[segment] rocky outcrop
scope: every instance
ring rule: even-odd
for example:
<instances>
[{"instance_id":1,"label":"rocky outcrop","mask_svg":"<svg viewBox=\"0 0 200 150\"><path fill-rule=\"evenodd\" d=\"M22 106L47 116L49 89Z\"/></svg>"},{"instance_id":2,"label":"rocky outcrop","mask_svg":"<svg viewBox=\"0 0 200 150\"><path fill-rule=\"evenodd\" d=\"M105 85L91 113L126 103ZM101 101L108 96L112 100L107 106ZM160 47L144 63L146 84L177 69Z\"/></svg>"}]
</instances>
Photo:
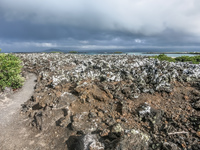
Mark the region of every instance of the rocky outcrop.
<instances>
[{"instance_id":1,"label":"rocky outcrop","mask_svg":"<svg viewBox=\"0 0 200 150\"><path fill-rule=\"evenodd\" d=\"M30 100L23 104L22 111L30 117L32 126L34 126L39 130L47 130L51 135L51 128L54 127L65 129L67 133L63 133L65 138L68 149L92 149L115 149L119 150L140 149L198 149L200 125L199 122L199 99L200 95L198 87L200 80L200 65L196 65L188 63L173 63L151 59L146 57L126 55L80 55L58 54L15 54L23 60L24 72L34 72L38 76L34 94Z\"/></svg>"},{"instance_id":2,"label":"rocky outcrop","mask_svg":"<svg viewBox=\"0 0 200 150\"><path fill-rule=\"evenodd\" d=\"M133 96L143 92L163 91L170 92L172 89L172 82L177 81L183 82L184 81L189 81L193 82L199 80L200 74L200 66L196 64L185 63L177 62L177 63L162 61L157 60L143 57L127 55L81 55L47 54L18 54L18 56L22 58L24 62L24 69L27 69L38 74L38 80L49 80L49 85L54 87L62 83L70 82L77 83L88 79L93 80L108 82L112 82L127 81L132 82L131 95Z\"/></svg>"}]
</instances>

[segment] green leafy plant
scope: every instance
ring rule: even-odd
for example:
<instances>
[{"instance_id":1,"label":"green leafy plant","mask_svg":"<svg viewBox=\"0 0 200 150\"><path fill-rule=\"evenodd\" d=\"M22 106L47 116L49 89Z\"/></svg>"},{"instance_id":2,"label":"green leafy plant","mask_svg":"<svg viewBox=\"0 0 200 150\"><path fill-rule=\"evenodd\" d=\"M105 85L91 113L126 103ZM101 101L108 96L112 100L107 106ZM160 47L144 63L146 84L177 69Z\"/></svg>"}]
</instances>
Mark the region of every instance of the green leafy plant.
<instances>
[{"instance_id":1,"label":"green leafy plant","mask_svg":"<svg viewBox=\"0 0 200 150\"><path fill-rule=\"evenodd\" d=\"M196 55L198 56L191 56L193 57L186 56L176 57L175 59L176 61L187 62L191 62L195 64L198 64L200 61L200 55Z\"/></svg>"},{"instance_id":2,"label":"green leafy plant","mask_svg":"<svg viewBox=\"0 0 200 150\"><path fill-rule=\"evenodd\" d=\"M165 61L173 62L177 61L173 58L172 57L168 57L168 56L164 54L161 54L157 56L156 54L156 56L152 56L152 58L158 59L162 61L166 60Z\"/></svg>"},{"instance_id":3,"label":"green leafy plant","mask_svg":"<svg viewBox=\"0 0 200 150\"><path fill-rule=\"evenodd\" d=\"M191 56L182 56L174 58L170 57L168 57L168 56L164 54L159 54L161 55L156 56L158 55L150 57L153 58L158 59L162 61L166 60L164 61L174 62L178 62L176 61L183 62L192 62L194 64L199 64L200 62L200 55L194 56L189 57Z\"/></svg>"},{"instance_id":4,"label":"green leafy plant","mask_svg":"<svg viewBox=\"0 0 200 150\"><path fill-rule=\"evenodd\" d=\"M77 54L79 52L75 51L69 51L69 53L73 54Z\"/></svg>"},{"instance_id":5,"label":"green leafy plant","mask_svg":"<svg viewBox=\"0 0 200 150\"><path fill-rule=\"evenodd\" d=\"M121 51L118 51L114 52L114 54L122 54L122 52Z\"/></svg>"},{"instance_id":6,"label":"green leafy plant","mask_svg":"<svg viewBox=\"0 0 200 150\"><path fill-rule=\"evenodd\" d=\"M7 87L12 87L14 89L20 88L23 85L24 79L20 74L21 74L21 68L22 68L21 64L21 60L17 57L11 54L2 54L4 53L0 54L0 90L4 90L6 86Z\"/></svg>"}]
</instances>

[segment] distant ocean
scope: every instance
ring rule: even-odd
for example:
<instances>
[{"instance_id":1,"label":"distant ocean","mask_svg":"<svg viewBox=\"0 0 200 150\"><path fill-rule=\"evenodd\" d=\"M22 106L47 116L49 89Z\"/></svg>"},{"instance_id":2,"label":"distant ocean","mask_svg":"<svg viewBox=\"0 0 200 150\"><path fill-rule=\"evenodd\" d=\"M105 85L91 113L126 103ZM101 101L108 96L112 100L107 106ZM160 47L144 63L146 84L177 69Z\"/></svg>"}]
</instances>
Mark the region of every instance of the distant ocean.
<instances>
[{"instance_id":1,"label":"distant ocean","mask_svg":"<svg viewBox=\"0 0 200 150\"><path fill-rule=\"evenodd\" d=\"M174 57L187 56L196 56L193 54L165 54L170 57ZM136 52L138 53L126 53L129 55L134 55L132 54L137 55L142 55L145 56L143 55L147 56L151 56L160 55L158 54L147 54Z\"/></svg>"},{"instance_id":2,"label":"distant ocean","mask_svg":"<svg viewBox=\"0 0 200 150\"><path fill-rule=\"evenodd\" d=\"M63 48L49 49L45 50L40 49L40 50L27 50L19 51L21 50L16 50L10 51L12 50L6 51L8 50L2 50L2 52L7 53L13 52L14 53L26 52L29 53L47 52L58 51L62 52L67 53L70 51L77 51L79 55L80 54L85 54L89 55L102 54L107 55L112 54L115 52L122 52L122 54L133 55L141 55L146 56L159 55L159 53L163 53L178 52L200 52L200 48L187 48L183 47L185 48L143 48L125 49L108 49L96 50L80 50L78 49L66 50ZM192 54L184 53L186 54L165 54L171 57L188 56L196 56ZM153 52L155 54L148 54L149 52ZM116 55L118 55L117 53Z\"/></svg>"},{"instance_id":3,"label":"distant ocean","mask_svg":"<svg viewBox=\"0 0 200 150\"><path fill-rule=\"evenodd\" d=\"M172 57L189 56L195 56L195 54L189 54L190 51L191 52L200 52L200 49L188 49L184 48L178 49L171 48L163 49L151 49L145 48L147 49L136 49L120 50L89 50L85 51L85 54L93 55L97 54L101 54L108 55L113 54L115 52L122 52L121 55L125 54L130 55L135 55L150 56L159 55L160 53L164 53L168 52L166 53L175 52L179 52L183 53L184 52L188 52L189 53L180 54L166 54L167 56ZM147 53L152 53L151 52L155 54L149 54ZM80 53L83 53L84 54L81 50ZM115 54L118 55L120 54Z\"/></svg>"},{"instance_id":4,"label":"distant ocean","mask_svg":"<svg viewBox=\"0 0 200 150\"><path fill-rule=\"evenodd\" d=\"M137 55L140 56L138 55L145 56L151 56L160 55L155 53L156 54L147 54L143 52L124 52L120 54L114 54L117 55L126 55L124 54L131 55ZM172 57L189 56L197 56L194 54L166 54L167 56ZM104 52L106 53L103 52L99 53L92 52L90 53L86 53L84 54L93 55L99 54L108 55L112 55L113 53Z\"/></svg>"}]
</instances>

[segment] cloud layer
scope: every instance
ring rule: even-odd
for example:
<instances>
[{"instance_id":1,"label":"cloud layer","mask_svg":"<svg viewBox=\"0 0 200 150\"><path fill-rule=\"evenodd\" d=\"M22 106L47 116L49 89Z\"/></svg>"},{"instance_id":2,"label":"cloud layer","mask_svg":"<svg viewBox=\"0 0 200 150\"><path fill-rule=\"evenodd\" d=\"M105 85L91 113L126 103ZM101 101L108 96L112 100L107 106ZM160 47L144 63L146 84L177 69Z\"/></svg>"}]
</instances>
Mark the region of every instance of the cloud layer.
<instances>
[{"instance_id":1,"label":"cloud layer","mask_svg":"<svg viewBox=\"0 0 200 150\"><path fill-rule=\"evenodd\" d=\"M0 39L4 41L14 40L38 42L45 43L52 42L60 44L64 41L71 42L71 46L78 41L88 41L79 44L86 45L108 45L107 41L114 45L133 45L131 46L140 45L161 45L172 46L177 45L200 46L200 0L159 0L105 0L58 0L54 1L44 0L36 0L32 1L22 0L0 0L0 18L1 20Z\"/></svg>"}]
</instances>

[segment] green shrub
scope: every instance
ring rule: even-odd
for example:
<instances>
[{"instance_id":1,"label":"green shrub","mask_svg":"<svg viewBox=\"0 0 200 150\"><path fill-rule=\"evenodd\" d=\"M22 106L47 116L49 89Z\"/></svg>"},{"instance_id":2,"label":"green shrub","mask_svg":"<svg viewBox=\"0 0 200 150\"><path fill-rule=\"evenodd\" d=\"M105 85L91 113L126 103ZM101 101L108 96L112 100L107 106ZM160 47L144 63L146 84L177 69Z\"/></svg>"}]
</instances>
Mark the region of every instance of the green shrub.
<instances>
[{"instance_id":1,"label":"green shrub","mask_svg":"<svg viewBox=\"0 0 200 150\"><path fill-rule=\"evenodd\" d=\"M76 51L69 51L69 53L74 54L79 53Z\"/></svg>"},{"instance_id":2,"label":"green shrub","mask_svg":"<svg viewBox=\"0 0 200 150\"><path fill-rule=\"evenodd\" d=\"M23 84L24 79L20 76L22 66L20 65L21 63L20 59L17 57L11 54L0 54L0 90L4 90L6 86L7 87L12 87L14 89L20 88Z\"/></svg>"},{"instance_id":3,"label":"green shrub","mask_svg":"<svg viewBox=\"0 0 200 150\"><path fill-rule=\"evenodd\" d=\"M195 64L198 64L200 61L200 55L196 55L198 56L193 56L189 57L191 56L186 56L176 57L175 59L176 61L187 62L191 62Z\"/></svg>"},{"instance_id":4,"label":"green shrub","mask_svg":"<svg viewBox=\"0 0 200 150\"><path fill-rule=\"evenodd\" d=\"M178 62L176 61L183 62L191 62L195 64L199 64L200 62L200 55L194 56L189 57L191 56L182 56L174 58L170 57L168 57L168 56L164 54L159 54L161 55L156 56L158 55L150 57L153 58L155 58L160 60L163 61L163 60L171 62Z\"/></svg>"},{"instance_id":5,"label":"green shrub","mask_svg":"<svg viewBox=\"0 0 200 150\"><path fill-rule=\"evenodd\" d=\"M159 54L161 55L156 56L158 55L154 56L151 57L154 58L161 60L162 61L166 60L165 61L173 62L177 61L173 58L172 57L168 57L168 56L164 54Z\"/></svg>"},{"instance_id":6,"label":"green shrub","mask_svg":"<svg viewBox=\"0 0 200 150\"><path fill-rule=\"evenodd\" d=\"M114 54L122 54L122 52L121 51L118 51L114 52Z\"/></svg>"}]
</instances>

